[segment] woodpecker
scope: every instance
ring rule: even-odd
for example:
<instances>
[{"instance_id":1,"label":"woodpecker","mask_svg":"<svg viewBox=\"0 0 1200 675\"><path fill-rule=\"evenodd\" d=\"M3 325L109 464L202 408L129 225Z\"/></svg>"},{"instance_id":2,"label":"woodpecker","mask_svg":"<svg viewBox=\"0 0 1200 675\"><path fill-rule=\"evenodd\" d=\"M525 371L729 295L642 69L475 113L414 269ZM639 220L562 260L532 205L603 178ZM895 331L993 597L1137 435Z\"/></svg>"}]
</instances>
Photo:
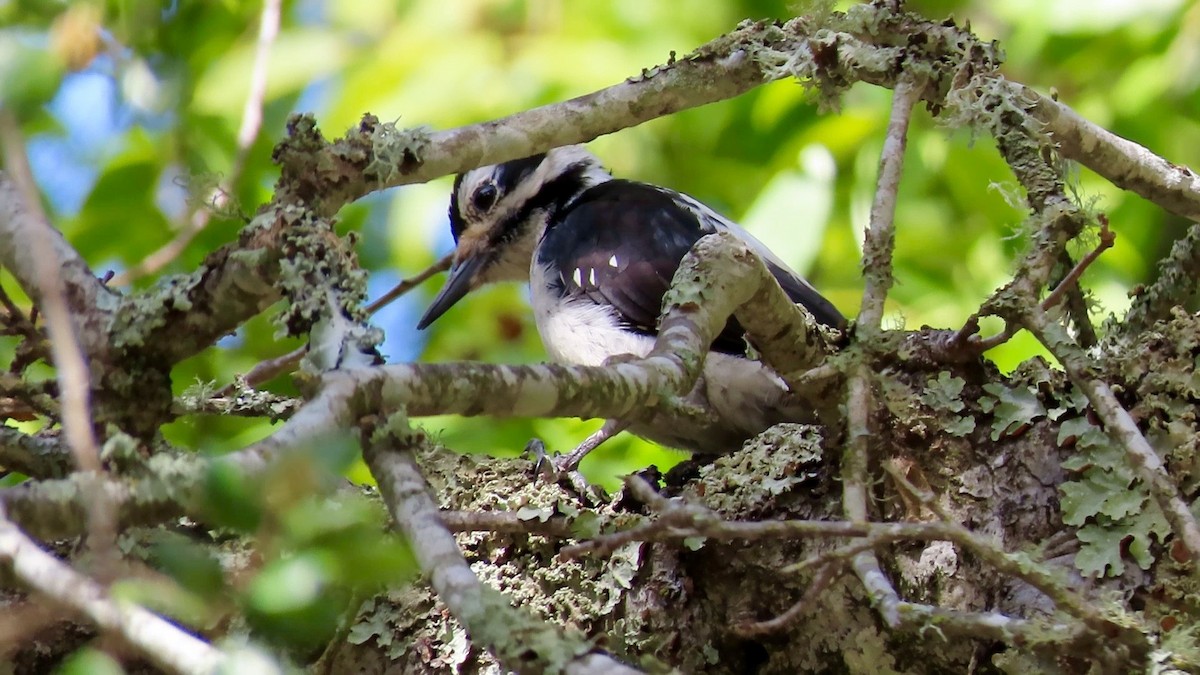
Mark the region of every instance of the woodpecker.
<instances>
[{"instance_id":1,"label":"woodpecker","mask_svg":"<svg viewBox=\"0 0 1200 675\"><path fill-rule=\"evenodd\" d=\"M583 146L564 146L542 154L465 172L456 177L450 200L449 220L456 247L449 277L417 325L425 328L472 290L491 282L528 280L537 328L550 358L560 363L598 366L619 355L645 356L653 347L662 300L683 257L703 235L724 231L733 233L758 254L789 297L821 323L840 330L846 321L835 307L752 235L690 196L662 187L613 177ZM659 412L628 425L613 419L568 456L567 468L573 468L588 451L626 426L634 434L666 446L712 455L736 450L743 441L782 421L811 421L813 415L793 397L782 380L766 366L748 357L744 331L732 317L713 343L697 385L669 412Z\"/></svg>"}]
</instances>

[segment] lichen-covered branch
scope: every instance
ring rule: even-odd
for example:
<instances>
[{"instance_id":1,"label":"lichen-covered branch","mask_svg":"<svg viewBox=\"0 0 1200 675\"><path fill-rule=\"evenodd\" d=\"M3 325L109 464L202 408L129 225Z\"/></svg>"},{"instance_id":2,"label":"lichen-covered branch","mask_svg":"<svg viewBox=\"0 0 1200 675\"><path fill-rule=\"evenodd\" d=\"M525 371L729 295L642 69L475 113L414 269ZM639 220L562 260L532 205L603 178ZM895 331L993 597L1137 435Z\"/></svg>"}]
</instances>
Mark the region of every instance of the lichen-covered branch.
<instances>
[{"instance_id":1,"label":"lichen-covered branch","mask_svg":"<svg viewBox=\"0 0 1200 675\"><path fill-rule=\"evenodd\" d=\"M1052 138L1062 156L1080 162L1117 186L1134 192L1170 212L1190 220L1200 220L1200 177L1188 167L1172 163L1133 141L1121 137L1085 119L1068 106L1019 83L1001 79L1012 99L1026 102L1030 115L1042 125L1042 131Z\"/></svg>"},{"instance_id":2,"label":"lichen-covered branch","mask_svg":"<svg viewBox=\"0 0 1200 675\"><path fill-rule=\"evenodd\" d=\"M162 452L113 468L113 475L62 474L62 445L7 430L0 437L0 464L46 478L0 492L11 521L42 537L77 534L89 517L89 490L113 505L120 526L199 514L204 481L215 462L228 462L251 480L279 456L361 424L366 416L393 415L366 444L365 454L398 523L412 536L435 589L478 644L489 647L508 668L564 668L581 672L621 667L583 643L533 621L484 588L468 567L448 530L489 529L566 537L572 525L555 510L535 527L523 527L512 513L439 518L412 453L424 442L408 428L407 417L437 414L632 418L666 406L695 382L715 333L735 315L764 359L800 396L836 380L848 383L844 398L820 389L816 397L837 416L823 442L843 446L841 482L811 500L833 503L841 489L843 522L833 511L779 522L737 523L664 506L657 520L611 541L659 541L697 534L711 539L816 536L849 538L847 546L821 553L797 549L824 589L847 564L859 578L844 578L858 606L864 587L884 625L901 630L939 630L1012 643L1094 643L1100 634L1141 650L1141 626L1101 611L1039 565L953 523L877 522L889 507L870 474L887 442L950 441L933 449L961 469L968 445L986 436L935 437L932 422L945 420L938 410L908 426L899 408L944 405L966 422L976 422L961 388L988 385L985 373L966 383L955 373L905 382L876 370L882 357L913 358L915 343L879 330L891 277L892 222L908 118L917 99L994 135L1029 196L1031 244L1013 281L982 310L1031 326L1064 362L1113 436L1133 459L1193 562L1200 559L1200 531L1137 425L1059 327L1036 310L1038 298L1053 282L1065 245L1088 224L1088 216L1067 198L1054 152L1075 159L1181 214L1200 215L1196 176L1090 125L1066 108L998 75L998 51L950 23L931 22L899 11L899 3L882 1L784 23L748 23L685 57L599 92L486 123L440 132L398 129L369 115L343 138L327 144L310 117L297 117L275 155L284 168L274 197L242 232L239 241L213 254L193 273L123 297L105 289L60 237L49 242L63 260L64 302L95 369L112 375L97 384L96 429L120 428L150 440L174 414L231 410L202 405L172 409L171 366L207 347L282 297L289 301L284 320L291 334L313 333L313 350L327 369L310 401L294 411L282 401L260 399L255 411L292 416L270 438L220 460ZM342 339L321 342L319 323L360 321L361 276L348 243L334 236L332 218L342 206L376 189L420 181L593 138L663 115L733 96L780 78L799 78L829 102L856 81L896 88L865 254L866 288L857 343L835 358L804 312L792 305L755 255L727 236L706 237L685 260L672 286L658 344L650 357L599 368L446 364L345 367ZM1000 576L1042 591L1062 613L1047 619L966 598L957 610L923 598L882 559L884 543L899 549L910 539L946 539ZM29 238L11 186L0 175L0 260L43 307L47 299L18 248ZM1157 293L1134 305L1143 326L1168 315L1167 304L1183 299L1199 236L1193 232L1168 262ZM774 481L772 508L802 492L790 474ZM1056 457L1046 455L1044 489L1051 494L1062 470ZM132 400L150 400L123 420L110 413ZM940 387L917 402L907 388ZM1071 272L1046 304L1076 284ZM1054 505L1041 518L1058 518Z\"/></svg>"},{"instance_id":3,"label":"lichen-covered branch","mask_svg":"<svg viewBox=\"0 0 1200 675\"><path fill-rule=\"evenodd\" d=\"M865 523L870 520L867 487L870 483L868 468L872 435L869 425L873 399L870 392L870 379L865 366L860 366L847 380L846 408L847 414L847 436L841 470L843 486L842 497L843 515L850 522ZM900 612L901 600L891 583L883 573L874 550L865 548L851 558L851 566L883 620L889 627L898 628L903 624Z\"/></svg>"},{"instance_id":4,"label":"lichen-covered branch","mask_svg":"<svg viewBox=\"0 0 1200 675\"><path fill-rule=\"evenodd\" d=\"M1074 384L1084 392L1108 434L1120 444L1139 478L1144 482L1170 524L1175 535L1185 548L1191 561L1200 561L1200 529L1194 516L1164 466L1162 460L1138 427L1137 423L1117 399L1109 385L1094 376L1094 364L1066 333L1062 326L1049 318L1045 312L1035 308L1025 313L1024 324L1059 360ZM1192 575L1200 576L1200 565L1193 565Z\"/></svg>"},{"instance_id":5,"label":"lichen-covered branch","mask_svg":"<svg viewBox=\"0 0 1200 675\"><path fill-rule=\"evenodd\" d=\"M77 536L84 532L88 522L89 494L104 500L111 507L114 527L119 530L129 527L157 525L188 514L189 508L196 505L208 464L206 460L192 456L173 457L162 455L149 468L145 475L130 480L86 473L73 473L61 479L30 481L0 490L0 507L6 510L10 519L31 535L44 540L53 540Z\"/></svg>"},{"instance_id":6,"label":"lichen-covered branch","mask_svg":"<svg viewBox=\"0 0 1200 675\"><path fill-rule=\"evenodd\" d=\"M107 351L108 343L95 340L81 341L82 326L107 316L103 308L79 304L88 298L96 301L104 288L40 210L30 208L6 176L0 173L0 210L7 209L7 214L0 216L0 227L7 225L8 246L0 252L0 257L6 266L18 259L33 262L16 274L25 289L37 303L43 315L57 382L60 412L59 423L78 470L96 476L103 474L91 406L92 378L88 360ZM102 490L93 488L94 482L88 481L83 491L88 503L89 544L98 557L110 558L114 551L117 536L112 505L105 498ZM6 145L6 166L24 165L27 157Z\"/></svg>"},{"instance_id":7,"label":"lichen-covered branch","mask_svg":"<svg viewBox=\"0 0 1200 675\"><path fill-rule=\"evenodd\" d=\"M93 274L86 263L60 233L27 209L17 186L6 173L0 171L0 265L10 272L36 305L43 306L47 302L46 293L51 292L40 283L40 264L33 252L42 248L38 242L44 241L52 265L56 263L65 304L77 329L85 353L91 358L107 350L107 343L92 337L103 333L97 328L105 325L116 308L117 296L105 287Z\"/></svg>"},{"instance_id":8,"label":"lichen-covered branch","mask_svg":"<svg viewBox=\"0 0 1200 675\"><path fill-rule=\"evenodd\" d=\"M1045 624L1000 613L947 610L902 600L891 587L876 561L855 562L868 574L867 579L884 596L883 601L895 628L916 629L935 624L947 633L1012 641L1046 640L1060 644L1087 645L1116 637L1121 644L1139 652L1146 652L1146 640L1139 630L1125 626L1120 619L1106 616L1045 568L1022 554L1009 554L984 537L950 522L888 523L861 521L828 521L772 520L748 522L729 522L702 505L670 500L658 495L641 477L633 476L626 479L627 490L653 510L653 520L562 549L561 555L568 558L609 554L626 545L641 541L676 541L699 537L712 540L783 538L864 538L843 556L838 549L800 564L807 567L826 564L840 556L853 559L888 543L908 539L942 539L951 541L978 556L1002 573L1021 579L1051 598L1058 607L1076 620L1078 624ZM862 390L856 390L855 402L862 401ZM864 381L860 378L852 378L852 383Z\"/></svg>"},{"instance_id":9,"label":"lichen-covered branch","mask_svg":"<svg viewBox=\"0 0 1200 675\"><path fill-rule=\"evenodd\" d=\"M664 312L655 353L684 355L685 361L702 357L730 315L735 316L766 363L779 373L786 381L819 365L829 351L820 332L804 310L792 303L756 254L730 233L719 233L706 236L695 244L678 269L663 303Z\"/></svg>"},{"instance_id":10,"label":"lichen-covered branch","mask_svg":"<svg viewBox=\"0 0 1200 675\"><path fill-rule=\"evenodd\" d=\"M166 672L184 675L206 675L215 671L222 661L220 652L164 619L136 605L111 599L99 584L77 573L66 564L40 548L6 518L0 506L0 558L23 584L52 602L84 617L103 631L115 636Z\"/></svg>"},{"instance_id":11,"label":"lichen-covered branch","mask_svg":"<svg viewBox=\"0 0 1200 675\"><path fill-rule=\"evenodd\" d=\"M254 387L295 368L301 362L309 347L304 345L287 354L258 363L237 382L229 384L218 392L217 396L230 396L241 387ZM410 278L402 280L386 293L370 303L365 309L368 314L372 314L401 296L411 291L433 275L448 270L453 258L452 254L447 254L424 270Z\"/></svg>"},{"instance_id":12,"label":"lichen-covered branch","mask_svg":"<svg viewBox=\"0 0 1200 675\"><path fill-rule=\"evenodd\" d=\"M1124 320L1112 328L1127 336L1135 336L1149 329L1157 321L1169 318L1174 307L1183 305L1197 294L1196 270L1200 268L1200 221L1190 226L1186 235L1175 242L1169 254L1158 263L1158 278L1149 286L1138 291Z\"/></svg>"},{"instance_id":13,"label":"lichen-covered branch","mask_svg":"<svg viewBox=\"0 0 1200 675\"><path fill-rule=\"evenodd\" d=\"M71 469L72 457L69 450L64 446L60 438L27 434L13 427L0 424L0 465L4 470L15 471L36 478L59 478L65 476Z\"/></svg>"},{"instance_id":14,"label":"lichen-covered branch","mask_svg":"<svg viewBox=\"0 0 1200 675\"><path fill-rule=\"evenodd\" d=\"M892 257L894 246L894 215L912 110L921 92L921 86L909 75L896 83L891 114L882 150L878 178L863 249L863 264L865 287L858 322L859 329L872 336L879 330L887 293L894 281L892 271Z\"/></svg>"},{"instance_id":15,"label":"lichen-covered branch","mask_svg":"<svg viewBox=\"0 0 1200 675\"><path fill-rule=\"evenodd\" d=\"M894 91L892 111L881 159L877 185L864 246L863 269L866 280L858 323L865 340L879 336L886 294L892 283L892 253L894 246L894 213L911 111L918 90L909 76ZM849 522L864 523L869 520L867 487L869 483L870 441L872 437L869 425L872 407L871 384L866 365L862 364L848 375L846 394L847 439L842 456L843 498L843 514ZM885 623L894 628L900 627L899 595L884 575L874 549L863 549L852 556L850 564Z\"/></svg>"},{"instance_id":16,"label":"lichen-covered branch","mask_svg":"<svg viewBox=\"0 0 1200 675\"><path fill-rule=\"evenodd\" d=\"M747 23L680 58L600 91L481 124L439 132L422 129L398 130L367 115L359 127L331 145L321 138L311 118L297 118L290 126L291 137L276 150L276 158L285 168L280 182L286 193L304 201L319 195L323 214L374 190L428 179L534 154L553 147L586 141L663 116L739 95L770 80L794 77L813 85L829 98L858 80L891 87L895 83L897 63L908 62L928 83L922 95L937 103L965 73L993 73L998 61L992 47L957 27L901 12L884 3L858 5L846 13L827 13L817 18L801 17L782 24L767 22Z\"/></svg>"},{"instance_id":17,"label":"lichen-covered branch","mask_svg":"<svg viewBox=\"0 0 1200 675\"><path fill-rule=\"evenodd\" d=\"M640 672L599 653L586 641L512 606L502 594L483 585L471 570L452 535L440 518L437 505L428 493L428 488L413 457L413 452L426 442L423 436L410 428L403 413L394 413L384 423L365 433L363 441L364 457L377 481L396 526L407 536L420 566L438 596L454 616L466 629L475 643L489 650L505 669L520 672L563 672L574 675L588 675L606 673L632 675Z\"/></svg>"}]
</instances>

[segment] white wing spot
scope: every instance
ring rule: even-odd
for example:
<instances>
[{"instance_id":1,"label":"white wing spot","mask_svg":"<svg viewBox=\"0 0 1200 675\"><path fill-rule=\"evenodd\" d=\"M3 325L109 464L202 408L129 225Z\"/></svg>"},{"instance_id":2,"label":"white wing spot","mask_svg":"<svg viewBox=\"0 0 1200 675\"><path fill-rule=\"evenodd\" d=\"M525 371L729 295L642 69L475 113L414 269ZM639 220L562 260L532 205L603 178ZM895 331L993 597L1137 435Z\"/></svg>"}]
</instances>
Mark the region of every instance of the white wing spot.
<instances>
[{"instance_id":1,"label":"white wing spot","mask_svg":"<svg viewBox=\"0 0 1200 675\"><path fill-rule=\"evenodd\" d=\"M573 272L572 278L576 286L582 287L582 271L580 268L576 268Z\"/></svg>"}]
</instances>

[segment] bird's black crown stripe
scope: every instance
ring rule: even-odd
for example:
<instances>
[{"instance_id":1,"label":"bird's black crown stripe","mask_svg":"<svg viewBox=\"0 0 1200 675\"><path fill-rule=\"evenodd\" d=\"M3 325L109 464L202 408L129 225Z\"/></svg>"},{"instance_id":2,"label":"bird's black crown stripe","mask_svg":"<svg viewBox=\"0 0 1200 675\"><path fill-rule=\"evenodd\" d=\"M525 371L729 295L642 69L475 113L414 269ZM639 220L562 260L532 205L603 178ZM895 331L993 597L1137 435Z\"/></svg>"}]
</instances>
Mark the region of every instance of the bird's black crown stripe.
<instances>
[{"instance_id":1,"label":"bird's black crown stripe","mask_svg":"<svg viewBox=\"0 0 1200 675\"><path fill-rule=\"evenodd\" d=\"M451 193L451 198L449 208L449 221L453 238L457 243L465 227L465 222L459 209L459 193L463 180L465 174L458 174L455 179Z\"/></svg>"},{"instance_id":2,"label":"bird's black crown stripe","mask_svg":"<svg viewBox=\"0 0 1200 675\"><path fill-rule=\"evenodd\" d=\"M536 211L545 210L550 214L548 218L551 227L554 223L553 214L559 211L569 202L587 188L583 178L592 163L587 161L581 161L569 165L559 174L541 186L531 198L523 204L494 230L496 238L493 243L500 244L519 237L523 225Z\"/></svg>"},{"instance_id":3,"label":"bird's black crown stripe","mask_svg":"<svg viewBox=\"0 0 1200 675\"><path fill-rule=\"evenodd\" d=\"M500 196L510 194L519 184L530 176L545 159L547 153L540 153L528 157L510 161L497 166L494 175Z\"/></svg>"}]
</instances>

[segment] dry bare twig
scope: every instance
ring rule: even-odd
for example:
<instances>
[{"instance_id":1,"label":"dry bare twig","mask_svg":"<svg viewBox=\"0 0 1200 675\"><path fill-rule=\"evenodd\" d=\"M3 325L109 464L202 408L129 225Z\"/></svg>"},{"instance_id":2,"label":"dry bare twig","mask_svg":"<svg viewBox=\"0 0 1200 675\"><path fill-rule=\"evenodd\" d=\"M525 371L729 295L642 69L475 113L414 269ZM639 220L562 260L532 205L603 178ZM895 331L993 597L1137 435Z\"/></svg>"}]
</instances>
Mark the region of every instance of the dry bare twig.
<instances>
[{"instance_id":1,"label":"dry bare twig","mask_svg":"<svg viewBox=\"0 0 1200 675\"><path fill-rule=\"evenodd\" d=\"M101 560L110 562L117 557L115 508L95 484L104 473L90 409L91 379L87 358L76 333L76 323L67 299L67 288L60 271L66 268L68 261L59 257L63 247L70 248L51 224L40 202L40 197L32 178L19 127L9 111L0 111L0 133L3 137L5 166L16 170L18 184L24 183L23 194L4 195L0 200L13 202L14 208L23 212L29 224L18 232L21 236L10 245L30 251L34 287L31 296L40 299L38 307L44 317L59 393L61 416L59 421L79 471L90 474L94 480L86 482L84 492L90 502L88 513L89 531L88 544ZM0 190L13 187L11 183L1 183Z\"/></svg>"},{"instance_id":2,"label":"dry bare twig","mask_svg":"<svg viewBox=\"0 0 1200 675\"><path fill-rule=\"evenodd\" d=\"M863 249L865 285L857 329L860 340L871 341L880 335L885 298L893 281L892 270L895 206L902 169L909 123L920 89L910 77L902 77L895 88L892 109L881 157L878 181ZM847 427L846 444L842 459L843 513L848 521L862 523L869 521L867 488L871 433L869 422L873 408L867 364L860 364L847 378L846 407ZM898 595L882 571L873 548L855 553L850 563L880 616L888 626L895 628L902 624Z\"/></svg>"}]
</instances>

